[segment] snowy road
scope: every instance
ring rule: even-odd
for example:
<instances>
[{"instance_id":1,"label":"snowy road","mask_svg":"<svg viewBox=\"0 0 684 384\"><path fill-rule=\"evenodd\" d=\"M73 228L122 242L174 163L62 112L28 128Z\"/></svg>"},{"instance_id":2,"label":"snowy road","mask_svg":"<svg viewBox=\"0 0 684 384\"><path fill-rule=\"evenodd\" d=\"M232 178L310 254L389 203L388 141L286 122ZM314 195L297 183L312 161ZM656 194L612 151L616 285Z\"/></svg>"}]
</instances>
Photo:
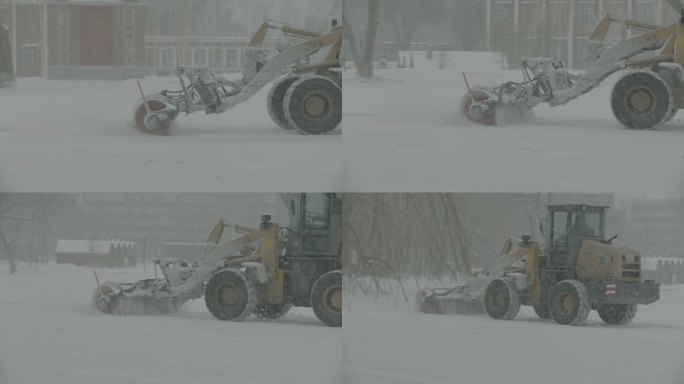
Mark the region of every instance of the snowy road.
<instances>
[{"instance_id":1,"label":"snowy road","mask_svg":"<svg viewBox=\"0 0 684 384\"><path fill-rule=\"evenodd\" d=\"M684 112L658 131L631 131L624 128L615 120L608 105L614 78L608 79L598 88L563 107L552 108L542 104L534 109L538 119L527 124L492 127L474 125L455 114L459 102L466 89L459 69L391 69L375 71L378 79L368 82L361 81L350 72L345 73L344 96L345 189L349 191L426 192L450 191L467 192L620 192L671 195L684 191ZM518 70L489 72L467 72L471 85L498 85L505 81L521 81L522 75Z\"/></svg>"},{"instance_id":2,"label":"snowy road","mask_svg":"<svg viewBox=\"0 0 684 384\"><path fill-rule=\"evenodd\" d=\"M305 136L281 129L272 122L266 110L267 87L253 98L220 115L205 115L201 113L179 117L171 135L164 138L140 134L129 122L132 105L140 97L134 81L61 81L30 78L19 80L16 88L0 90L0 191L5 192L229 192L260 192L325 191L340 190L342 185L342 139L340 134L320 136ZM179 88L175 78L148 78L141 82L146 93Z\"/></svg>"},{"instance_id":3,"label":"snowy road","mask_svg":"<svg viewBox=\"0 0 684 384\"><path fill-rule=\"evenodd\" d=\"M512 321L494 320L484 315L429 315L418 312L412 304L394 300L378 301L363 297L354 297L350 312L344 313L344 382L350 384L479 384L499 383L520 384L585 384L590 383L613 384L683 384L684 378L684 285L662 287L660 301L647 306L640 306L634 322L626 326L605 326L594 311L590 314L588 325L583 327L561 326L550 320L539 320L531 308L523 306L519 315Z\"/></svg>"},{"instance_id":4,"label":"snowy road","mask_svg":"<svg viewBox=\"0 0 684 384\"><path fill-rule=\"evenodd\" d=\"M32 268L23 263L18 274L9 276L7 263L0 264L0 384L27 384L42 383L65 384L97 383L102 384L141 383L180 384L217 382L218 377L224 382L247 384L337 384L341 382L342 332L340 328L330 328L321 324L310 309L296 308L284 318L276 322L249 319L242 323L225 322L214 319L206 309L202 299L188 303L176 314L161 316L110 316L98 312L88 304L95 285L91 268L53 265ZM138 270L99 270L101 280L128 282L152 277L151 267L146 275Z\"/></svg>"}]
</instances>

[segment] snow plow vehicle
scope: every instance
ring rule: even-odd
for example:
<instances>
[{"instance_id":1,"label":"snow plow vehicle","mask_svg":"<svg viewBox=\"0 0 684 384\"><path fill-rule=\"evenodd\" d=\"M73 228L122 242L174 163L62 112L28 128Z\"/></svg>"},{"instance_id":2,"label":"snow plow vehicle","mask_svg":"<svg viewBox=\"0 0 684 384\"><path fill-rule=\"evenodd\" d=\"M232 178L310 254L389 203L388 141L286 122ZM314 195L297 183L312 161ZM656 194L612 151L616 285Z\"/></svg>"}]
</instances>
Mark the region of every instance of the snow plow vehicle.
<instances>
[{"instance_id":1,"label":"snow plow vehicle","mask_svg":"<svg viewBox=\"0 0 684 384\"><path fill-rule=\"evenodd\" d=\"M461 100L459 110L469 121L485 125L504 125L511 122L524 121L533 115L531 108L543 102L554 106L563 105L595 88L610 75L621 70L626 72L614 85L610 102L613 114L620 123L631 130L655 129L672 119L679 109L684 107L684 11L682 18L678 23L663 26L647 24L622 15L608 14L600 20L587 41L585 51L586 71L579 75L571 74L561 62L546 58L522 58L523 82L509 81L497 87L475 86L471 88L465 79L468 90ZM684 3L679 0L669 0L670 4L679 11L684 9ZM624 39L615 43L615 34L609 35L613 30ZM625 38L624 31L631 31L631 37Z\"/></svg>"},{"instance_id":2,"label":"snow plow vehicle","mask_svg":"<svg viewBox=\"0 0 684 384\"><path fill-rule=\"evenodd\" d=\"M292 306L312 307L317 318L327 325L337 327L342 326L342 280L340 254L340 232L341 198L335 194L293 194L289 201L290 223L286 229L272 222L270 215L262 215L259 228L250 228L221 220L213 227L207 240L206 251L203 260L193 263L177 259L155 259L155 272L159 266L164 278L145 279L135 283L99 283L93 295L93 304L103 313L127 315L168 313L176 310L186 302L204 296L207 308L217 319L240 321L251 315L267 319L276 319L286 314ZM231 226L240 235L227 241L221 241L224 230Z\"/></svg>"},{"instance_id":3,"label":"snow plow vehicle","mask_svg":"<svg viewBox=\"0 0 684 384\"><path fill-rule=\"evenodd\" d=\"M334 19L330 31L320 33L294 28L282 23L265 20L250 41L241 60L242 79L234 81L213 73L207 67L178 67L176 73L182 89L175 91L163 90L159 93L145 95L139 82L140 99L133 106L133 123L140 131L150 134L167 135L176 117L181 113L189 114L200 111L210 114L221 113L249 99L269 83L276 79L267 98L267 109L274 122L283 129L293 129L302 134L325 134L337 128L341 122L342 111L341 76L339 55L342 43L342 30ZM273 49L264 45L269 30L278 30L285 36L296 39L298 43Z\"/></svg>"},{"instance_id":4,"label":"snow plow vehicle","mask_svg":"<svg viewBox=\"0 0 684 384\"><path fill-rule=\"evenodd\" d=\"M494 319L510 320L516 316L522 304L532 306L539 317L545 319L553 318L558 324L580 325L585 322L590 310L597 310L600 317L605 323L621 325L629 323L636 314L638 304L649 304L659 299L659 285L651 280L642 280L640 254L635 250L612 243L616 236L605 240L605 207L584 205L557 205L548 207L549 212L546 249L542 249L539 243L526 236L521 239L510 239L505 242L495 268L486 273L472 274L464 283L450 289L423 289L418 293L417 304L422 311L430 313L457 313L485 311Z\"/></svg>"}]
</instances>

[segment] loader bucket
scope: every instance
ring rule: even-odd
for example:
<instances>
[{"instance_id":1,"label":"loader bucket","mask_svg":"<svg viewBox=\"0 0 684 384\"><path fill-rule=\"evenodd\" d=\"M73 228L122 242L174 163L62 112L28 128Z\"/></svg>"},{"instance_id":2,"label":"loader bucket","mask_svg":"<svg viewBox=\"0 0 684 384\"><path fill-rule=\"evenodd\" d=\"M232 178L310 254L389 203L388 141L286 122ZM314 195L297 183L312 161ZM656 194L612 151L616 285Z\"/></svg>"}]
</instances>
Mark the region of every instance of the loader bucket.
<instances>
[{"instance_id":1,"label":"loader bucket","mask_svg":"<svg viewBox=\"0 0 684 384\"><path fill-rule=\"evenodd\" d=\"M418 309L422 312L434 314L474 314L485 313L482 299L474 299L461 294L457 290L451 289L421 289L417 295L416 302Z\"/></svg>"},{"instance_id":2,"label":"loader bucket","mask_svg":"<svg viewBox=\"0 0 684 384\"><path fill-rule=\"evenodd\" d=\"M158 288L163 287L164 281L159 279L150 279L148 280L143 280L133 284L104 283L98 286L93 293L92 298L92 304L100 311L107 314L120 315L151 315L175 312L183 303L175 300L166 292Z\"/></svg>"},{"instance_id":3,"label":"loader bucket","mask_svg":"<svg viewBox=\"0 0 684 384\"><path fill-rule=\"evenodd\" d=\"M531 108L524 104L503 105L498 101L498 97L494 89L488 87L476 86L467 91L461 100L459 107L459 112L470 121L477 124L491 126L502 126L516 124L526 122L534 119L534 114Z\"/></svg>"},{"instance_id":4,"label":"loader bucket","mask_svg":"<svg viewBox=\"0 0 684 384\"><path fill-rule=\"evenodd\" d=\"M472 122L484 125L496 125L496 107L487 102L489 102L496 99L496 94L492 88L476 86L470 89L464 95L461 100L459 109L463 116Z\"/></svg>"}]
</instances>

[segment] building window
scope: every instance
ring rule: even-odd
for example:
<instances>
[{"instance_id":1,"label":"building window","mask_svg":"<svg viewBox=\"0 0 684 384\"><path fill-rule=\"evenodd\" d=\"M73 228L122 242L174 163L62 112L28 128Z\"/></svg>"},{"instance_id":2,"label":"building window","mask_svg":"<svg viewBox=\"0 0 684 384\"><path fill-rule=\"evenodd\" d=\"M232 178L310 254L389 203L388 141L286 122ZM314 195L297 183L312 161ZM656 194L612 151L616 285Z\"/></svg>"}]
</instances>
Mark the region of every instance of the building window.
<instances>
[{"instance_id":1,"label":"building window","mask_svg":"<svg viewBox=\"0 0 684 384\"><path fill-rule=\"evenodd\" d=\"M21 44L21 64L23 68L31 68L39 64L39 46L36 44Z\"/></svg>"},{"instance_id":2,"label":"building window","mask_svg":"<svg viewBox=\"0 0 684 384\"><path fill-rule=\"evenodd\" d=\"M636 2L635 17L638 19L645 22L652 22L654 19L654 10L655 6L653 1L645 0L641 0Z\"/></svg>"},{"instance_id":3,"label":"building window","mask_svg":"<svg viewBox=\"0 0 684 384\"><path fill-rule=\"evenodd\" d=\"M522 20L523 24L527 24L532 27L534 24L539 23L538 17L539 15L539 11L541 7L541 3L536 1L524 1L521 5L522 10L521 15L522 13Z\"/></svg>"},{"instance_id":4,"label":"building window","mask_svg":"<svg viewBox=\"0 0 684 384\"><path fill-rule=\"evenodd\" d=\"M627 2L623 0L607 0L604 4L604 12L607 13L613 13L626 14L627 12Z\"/></svg>"},{"instance_id":5,"label":"building window","mask_svg":"<svg viewBox=\"0 0 684 384\"><path fill-rule=\"evenodd\" d=\"M567 41L563 38L554 38L551 40L550 51L550 58L553 60L563 61L567 58L568 48Z\"/></svg>"},{"instance_id":6,"label":"building window","mask_svg":"<svg viewBox=\"0 0 684 384\"><path fill-rule=\"evenodd\" d=\"M234 69L238 67L237 58L237 54L240 54L234 49L228 49L227 48L225 58L226 56L226 68L229 69Z\"/></svg>"},{"instance_id":7,"label":"building window","mask_svg":"<svg viewBox=\"0 0 684 384\"><path fill-rule=\"evenodd\" d=\"M224 70L222 60L223 56L223 52L222 49L217 48L213 48L209 50L210 69L211 67L212 71L219 72Z\"/></svg>"},{"instance_id":8,"label":"building window","mask_svg":"<svg viewBox=\"0 0 684 384\"><path fill-rule=\"evenodd\" d=\"M508 1L504 2L496 2L496 19L499 21L508 20L512 18L512 14L511 10L512 6L512 2Z\"/></svg>"},{"instance_id":9,"label":"building window","mask_svg":"<svg viewBox=\"0 0 684 384\"><path fill-rule=\"evenodd\" d=\"M198 48L200 49L193 49L193 65L198 66L206 66L207 64L207 50L202 48Z\"/></svg>"},{"instance_id":10,"label":"building window","mask_svg":"<svg viewBox=\"0 0 684 384\"><path fill-rule=\"evenodd\" d=\"M159 65L159 68L166 69L175 69L174 60L174 50L169 48L162 48L161 50L160 48L160 53L161 61Z\"/></svg>"},{"instance_id":11,"label":"building window","mask_svg":"<svg viewBox=\"0 0 684 384\"><path fill-rule=\"evenodd\" d=\"M569 3L565 1L551 1L548 6L549 8L549 16L551 24L550 27L550 32L552 36L564 36L568 28L570 12Z\"/></svg>"},{"instance_id":12,"label":"building window","mask_svg":"<svg viewBox=\"0 0 684 384\"><path fill-rule=\"evenodd\" d=\"M595 26L598 21L597 17L597 13L596 4L593 2L584 2L577 4L576 13L576 17L580 28L591 28Z\"/></svg>"}]
</instances>

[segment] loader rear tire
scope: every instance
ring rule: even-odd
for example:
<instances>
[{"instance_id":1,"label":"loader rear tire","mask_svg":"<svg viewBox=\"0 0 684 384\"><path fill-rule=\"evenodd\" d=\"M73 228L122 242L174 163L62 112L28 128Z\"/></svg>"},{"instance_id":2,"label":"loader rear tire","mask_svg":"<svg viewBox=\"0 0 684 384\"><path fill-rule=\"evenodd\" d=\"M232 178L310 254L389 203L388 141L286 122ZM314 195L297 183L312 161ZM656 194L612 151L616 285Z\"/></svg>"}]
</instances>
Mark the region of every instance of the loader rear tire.
<instances>
[{"instance_id":1,"label":"loader rear tire","mask_svg":"<svg viewBox=\"0 0 684 384\"><path fill-rule=\"evenodd\" d=\"M600 318L607 324L616 325L624 325L629 323L635 317L637 310L637 304L604 304L597 309Z\"/></svg>"},{"instance_id":2,"label":"loader rear tire","mask_svg":"<svg viewBox=\"0 0 684 384\"><path fill-rule=\"evenodd\" d=\"M282 317L287 314L293 305L290 302L285 304L257 304L255 309L253 313L257 318L273 320L278 319Z\"/></svg>"},{"instance_id":3,"label":"loader rear tire","mask_svg":"<svg viewBox=\"0 0 684 384\"><path fill-rule=\"evenodd\" d=\"M312 288L311 297L311 302L312 308L315 314L320 321L329 326L338 327L342 327L342 274L340 270L334 270L326 273L316 280Z\"/></svg>"},{"instance_id":4,"label":"loader rear tire","mask_svg":"<svg viewBox=\"0 0 684 384\"><path fill-rule=\"evenodd\" d=\"M144 100L139 99L134 106L133 121L137 129L143 133L153 135L163 135L161 136L169 135L173 120L168 120L161 124L161 126L157 129L149 129L145 124L145 117L148 115ZM149 98L154 96L147 95L146 98L147 105L152 113L153 112L165 109L167 106L163 101Z\"/></svg>"},{"instance_id":5,"label":"loader rear tire","mask_svg":"<svg viewBox=\"0 0 684 384\"><path fill-rule=\"evenodd\" d=\"M551 289L549 296L549 303L548 305L551 316L557 323L565 325L582 325L586 320L591 309L589 300L587 290L584 284L576 280L563 280L554 285Z\"/></svg>"},{"instance_id":6,"label":"loader rear tire","mask_svg":"<svg viewBox=\"0 0 684 384\"><path fill-rule=\"evenodd\" d=\"M650 70L643 70L625 75L616 83L611 95L611 105L613 113L617 120L628 128L637 130L654 129L664 124L674 116L678 108L675 102L675 95L667 81L661 76Z\"/></svg>"},{"instance_id":7,"label":"loader rear tire","mask_svg":"<svg viewBox=\"0 0 684 384\"><path fill-rule=\"evenodd\" d=\"M286 92L284 103L284 112L289 125L302 134L307 135L325 134L335 129L340 125L342 118L342 91L334 82L327 78L320 76L310 76L301 78L293 83Z\"/></svg>"},{"instance_id":8,"label":"loader rear tire","mask_svg":"<svg viewBox=\"0 0 684 384\"><path fill-rule=\"evenodd\" d=\"M518 313L521 306L520 295L515 285L510 279L500 278L492 281L487 287L485 294L485 308L490 317L496 319L509 320L514 318Z\"/></svg>"},{"instance_id":9,"label":"loader rear tire","mask_svg":"<svg viewBox=\"0 0 684 384\"><path fill-rule=\"evenodd\" d=\"M288 130L294 129L288 122L285 116L284 105L285 96L290 86L301 77L297 76L286 76L276 80L276 81L269 92L267 99L267 109L270 116L275 123L282 128Z\"/></svg>"},{"instance_id":10,"label":"loader rear tire","mask_svg":"<svg viewBox=\"0 0 684 384\"><path fill-rule=\"evenodd\" d=\"M222 320L241 321L254 312L257 304L257 293L253 284L241 270L229 268L220 271L213 275L208 282L205 289L205 302L208 309L215 317Z\"/></svg>"}]
</instances>

